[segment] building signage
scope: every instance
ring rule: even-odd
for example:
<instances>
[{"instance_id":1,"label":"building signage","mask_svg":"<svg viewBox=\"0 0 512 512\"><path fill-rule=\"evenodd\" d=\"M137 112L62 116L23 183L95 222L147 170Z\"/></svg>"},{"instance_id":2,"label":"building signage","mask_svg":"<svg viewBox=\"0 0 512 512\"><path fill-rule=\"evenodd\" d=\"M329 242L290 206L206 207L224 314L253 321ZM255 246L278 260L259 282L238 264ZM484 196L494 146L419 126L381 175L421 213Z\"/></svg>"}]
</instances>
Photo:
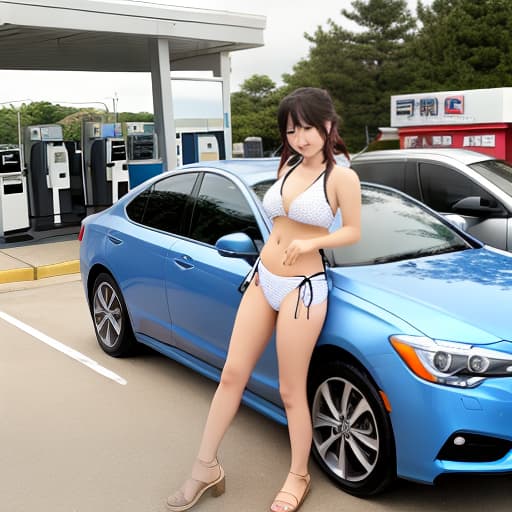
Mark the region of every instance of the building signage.
<instances>
[{"instance_id":1,"label":"building signage","mask_svg":"<svg viewBox=\"0 0 512 512\"><path fill-rule=\"evenodd\" d=\"M474 124L485 123L512 123L512 87L506 88L482 89L411 94L391 96L391 127Z\"/></svg>"},{"instance_id":2,"label":"building signage","mask_svg":"<svg viewBox=\"0 0 512 512\"><path fill-rule=\"evenodd\" d=\"M420 101L420 116L438 116L438 98L421 98Z\"/></svg>"},{"instance_id":3,"label":"building signage","mask_svg":"<svg viewBox=\"0 0 512 512\"><path fill-rule=\"evenodd\" d=\"M481 135L464 136L463 141L463 147L495 147L496 145L495 139L495 135L491 134Z\"/></svg>"},{"instance_id":4,"label":"building signage","mask_svg":"<svg viewBox=\"0 0 512 512\"><path fill-rule=\"evenodd\" d=\"M464 98L463 94L458 96L449 96L445 98L444 107L444 114L452 114L459 115L464 114Z\"/></svg>"},{"instance_id":5,"label":"building signage","mask_svg":"<svg viewBox=\"0 0 512 512\"><path fill-rule=\"evenodd\" d=\"M452 135L412 135L410 136L405 136L403 142L405 148L447 148L452 147Z\"/></svg>"}]
</instances>

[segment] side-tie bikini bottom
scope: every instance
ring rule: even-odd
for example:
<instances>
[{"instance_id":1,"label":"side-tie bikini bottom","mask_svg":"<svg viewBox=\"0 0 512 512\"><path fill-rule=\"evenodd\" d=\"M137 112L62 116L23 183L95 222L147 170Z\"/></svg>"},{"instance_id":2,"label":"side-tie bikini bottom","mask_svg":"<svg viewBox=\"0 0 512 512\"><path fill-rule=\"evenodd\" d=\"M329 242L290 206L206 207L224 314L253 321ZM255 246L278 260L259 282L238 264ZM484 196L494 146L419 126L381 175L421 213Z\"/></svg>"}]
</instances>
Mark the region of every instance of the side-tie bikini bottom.
<instances>
[{"instance_id":1,"label":"side-tie bikini bottom","mask_svg":"<svg viewBox=\"0 0 512 512\"><path fill-rule=\"evenodd\" d=\"M281 303L288 294L298 288L298 295L294 318L298 318L298 311L301 299L307 310L307 317L309 320L309 312L310 306L321 303L327 299L328 288L325 270L309 276L282 276L274 274L267 269L260 260L257 267L259 282L265 297L270 305L274 310L279 311Z\"/></svg>"}]
</instances>

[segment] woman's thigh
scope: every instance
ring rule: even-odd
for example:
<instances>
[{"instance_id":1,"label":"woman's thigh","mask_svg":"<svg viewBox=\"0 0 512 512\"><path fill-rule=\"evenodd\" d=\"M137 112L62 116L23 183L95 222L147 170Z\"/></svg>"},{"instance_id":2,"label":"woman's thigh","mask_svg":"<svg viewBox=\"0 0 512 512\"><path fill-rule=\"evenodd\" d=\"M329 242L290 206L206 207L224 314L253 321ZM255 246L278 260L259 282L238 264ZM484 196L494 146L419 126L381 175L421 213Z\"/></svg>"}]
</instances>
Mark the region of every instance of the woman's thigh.
<instances>
[{"instance_id":1,"label":"woman's thigh","mask_svg":"<svg viewBox=\"0 0 512 512\"><path fill-rule=\"evenodd\" d=\"M239 371L246 373L248 377L268 343L274 330L277 313L267 302L260 287L257 282L256 276L249 285L242 298L235 320L230 341L225 368L235 368Z\"/></svg>"},{"instance_id":2,"label":"woman's thigh","mask_svg":"<svg viewBox=\"0 0 512 512\"><path fill-rule=\"evenodd\" d=\"M299 291L295 290L283 299L278 316L276 326L276 343L279 367L279 375L281 387L288 390L296 384L300 383L305 387L309 364L313 350L322 328L327 310L327 300L309 307L309 316L302 300L299 304L299 308L297 318L295 314Z\"/></svg>"}]
</instances>

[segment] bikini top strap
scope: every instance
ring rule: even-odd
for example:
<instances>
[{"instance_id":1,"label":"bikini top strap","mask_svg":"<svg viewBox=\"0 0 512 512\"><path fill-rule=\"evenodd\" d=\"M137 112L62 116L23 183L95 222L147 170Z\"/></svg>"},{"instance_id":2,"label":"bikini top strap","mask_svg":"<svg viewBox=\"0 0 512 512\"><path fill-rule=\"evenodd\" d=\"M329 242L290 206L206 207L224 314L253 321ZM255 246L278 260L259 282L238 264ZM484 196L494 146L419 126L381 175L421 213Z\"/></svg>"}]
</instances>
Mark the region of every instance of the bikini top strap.
<instances>
[{"instance_id":1,"label":"bikini top strap","mask_svg":"<svg viewBox=\"0 0 512 512\"><path fill-rule=\"evenodd\" d=\"M278 170L280 171L285 167L290 166L290 169L285 173L283 181L284 181L293 170L302 162L303 158L301 155L295 154L289 157L282 168ZM297 159L297 161L292 163L293 159Z\"/></svg>"}]
</instances>

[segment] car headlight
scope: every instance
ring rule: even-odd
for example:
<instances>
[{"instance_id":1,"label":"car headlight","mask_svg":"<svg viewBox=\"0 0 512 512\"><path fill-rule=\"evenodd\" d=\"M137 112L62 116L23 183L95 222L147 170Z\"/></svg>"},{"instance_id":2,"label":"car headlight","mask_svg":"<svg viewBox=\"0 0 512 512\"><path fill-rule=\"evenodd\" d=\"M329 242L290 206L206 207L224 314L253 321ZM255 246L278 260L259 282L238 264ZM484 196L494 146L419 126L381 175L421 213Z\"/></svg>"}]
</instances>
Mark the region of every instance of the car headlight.
<instances>
[{"instance_id":1,"label":"car headlight","mask_svg":"<svg viewBox=\"0 0 512 512\"><path fill-rule=\"evenodd\" d=\"M462 387L475 387L488 377L497 377L512 376L512 355L484 348L444 341L433 340L427 337L398 335L389 337L392 345L409 368L418 376L428 381L439 384Z\"/></svg>"}]
</instances>

